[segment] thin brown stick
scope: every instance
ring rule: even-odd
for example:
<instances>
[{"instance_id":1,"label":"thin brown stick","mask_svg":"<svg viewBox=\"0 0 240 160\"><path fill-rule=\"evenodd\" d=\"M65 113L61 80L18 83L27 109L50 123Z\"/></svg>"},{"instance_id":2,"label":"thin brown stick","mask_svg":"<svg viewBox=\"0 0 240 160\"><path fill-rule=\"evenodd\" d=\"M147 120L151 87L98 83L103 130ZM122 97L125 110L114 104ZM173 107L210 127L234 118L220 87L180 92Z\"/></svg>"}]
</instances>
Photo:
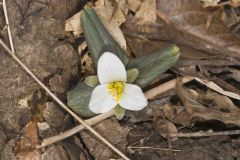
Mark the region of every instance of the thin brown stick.
<instances>
[{"instance_id":1,"label":"thin brown stick","mask_svg":"<svg viewBox=\"0 0 240 160\"><path fill-rule=\"evenodd\" d=\"M4 14L6 23L8 33L9 41L11 49L12 52L15 53L13 42L10 28L8 16L6 4L6 0L2 0L4 1L2 2Z\"/></svg>"},{"instance_id":2,"label":"thin brown stick","mask_svg":"<svg viewBox=\"0 0 240 160\"><path fill-rule=\"evenodd\" d=\"M145 96L149 99L152 99L159 94L174 88L176 83L176 79L174 79L172 80L167 82L162 85L160 85L154 88L149 90L150 91L145 92ZM182 83L186 83L193 80L193 78L191 77L183 77L182 79Z\"/></svg>"},{"instance_id":3,"label":"thin brown stick","mask_svg":"<svg viewBox=\"0 0 240 160\"><path fill-rule=\"evenodd\" d=\"M90 126L83 120L79 117L68 107L54 94L33 74L28 68L25 64L23 64L21 60L8 48L4 42L0 39L0 44L14 60L15 61L36 81L53 99L56 102L65 110L71 115L80 123L94 135L103 142L110 148L120 156L126 160L129 160L129 158L125 156L122 152L115 147L107 140L103 137Z\"/></svg>"},{"instance_id":4,"label":"thin brown stick","mask_svg":"<svg viewBox=\"0 0 240 160\"><path fill-rule=\"evenodd\" d=\"M136 146L129 146L125 148L132 149L148 149L157 150L170 151L168 148L152 147L150 146L139 147L141 146L138 147ZM182 150L172 150L171 151L178 152Z\"/></svg>"},{"instance_id":5,"label":"thin brown stick","mask_svg":"<svg viewBox=\"0 0 240 160\"><path fill-rule=\"evenodd\" d=\"M232 135L238 135L240 134L240 130L229 130L231 131L226 131L212 132L206 131L208 132L202 132L186 133L170 133L170 136L174 138L175 137L182 137L187 138L198 137L202 137L217 136Z\"/></svg>"},{"instance_id":6,"label":"thin brown stick","mask_svg":"<svg viewBox=\"0 0 240 160\"><path fill-rule=\"evenodd\" d=\"M85 128L83 127L85 126L79 125L59 135L53 136L43 140L40 146L44 147L45 146L55 143L62 140L75 134ZM151 99L157 95L162 93L166 91L174 88L176 84L176 79L172 79L174 80L169 81L154 88L146 92L145 93L146 98ZM111 114L109 112L99 115L87 120L87 123L90 125L96 124L97 123L114 115L115 114L111 111L110 110ZM185 77L183 77L183 83L186 83L192 80L193 80L193 78Z\"/></svg>"},{"instance_id":7,"label":"thin brown stick","mask_svg":"<svg viewBox=\"0 0 240 160\"><path fill-rule=\"evenodd\" d=\"M41 148L57 142L62 140L73 135L86 127L82 126L84 125L79 125L75 127L58 135L47 138L42 141L41 145L37 146L37 148ZM90 119L86 120L86 123L91 126L92 125L93 125L114 115L114 111L112 110L103 114L98 115Z\"/></svg>"}]
</instances>

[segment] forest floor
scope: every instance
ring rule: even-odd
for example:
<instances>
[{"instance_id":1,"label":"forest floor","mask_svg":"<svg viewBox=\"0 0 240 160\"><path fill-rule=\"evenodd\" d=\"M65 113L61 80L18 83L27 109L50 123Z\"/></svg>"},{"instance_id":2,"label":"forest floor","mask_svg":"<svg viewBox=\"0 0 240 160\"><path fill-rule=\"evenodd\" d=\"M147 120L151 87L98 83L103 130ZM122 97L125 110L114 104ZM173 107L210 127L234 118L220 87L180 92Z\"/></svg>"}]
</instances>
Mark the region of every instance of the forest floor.
<instances>
[{"instance_id":1,"label":"forest floor","mask_svg":"<svg viewBox=\"0 0 240 160\"><path fill-rule=\"evenodd\" d=\"M8 15L0 8L0 38L8 45L28 68L60 99L67 104L67 92L71 90L86 77L95 73L80 23L80 12L86 3L94 8L110 32L122 48L126 50L130 58L145 56L157 49L164 48L174 42L179 47L181 52L179 60L173 67L157 77L150 85L144 88L145 92L160 85L166 86L167 82L174 80L177 84L173 87L155 96L149 100L149 104L144 110L135 112L127 111L125 117L119 121L114 116L97 123L93 128L131 159L140 160L240 160L240 66L240 2L235 0L219 1L204 0L201 4L199 0L128 0L124 1L114 0L99 0L95 2L78 0L61 0L57 1L41 0L7 0L6 6ZM0 160L41 160L98 160L119 159L119 156L86 130L79 132L68 138L40 149L35 149L46 138L60 134L78 125L74 118L53 101L53 100L0 46ZM11 48L6 20L6 16L9 21L13 45ZM195 77L188 83L181 82L181 77ZM0 3L1 8L4 3Z\"/></svg>"}]
</instances>

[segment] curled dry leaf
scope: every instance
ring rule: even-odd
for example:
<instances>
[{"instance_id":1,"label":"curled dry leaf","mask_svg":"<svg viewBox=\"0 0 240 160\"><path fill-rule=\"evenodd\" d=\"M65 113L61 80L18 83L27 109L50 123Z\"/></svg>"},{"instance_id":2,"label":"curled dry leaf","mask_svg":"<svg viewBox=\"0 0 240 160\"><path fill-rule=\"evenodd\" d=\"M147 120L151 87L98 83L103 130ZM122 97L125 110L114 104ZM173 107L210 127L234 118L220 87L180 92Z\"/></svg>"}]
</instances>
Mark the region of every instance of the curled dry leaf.
<instances>
[{"instance_id":1,"label":"curled dry leaf","mask_svg":"<svg viewBox=\"0 0 240 160\"><path fill-rule=\"evenodd\" d=\"M231 99L226 96L221 95L210 90L206 92L208 93L202 95L204 99L211 100L214 102L213 107L213 108L217 106L217 109L220 110L236 113L238 113L240 110L235 106L231 100Z\"/></svg>"},{"instance_id":2,"label":"curled dry leaf","mask_svg":"<svg viewBox=\"0 0 240 160\"><path fill-rule=\"evenodd\" d=\"M87 48L87 42L85 41L79 45L78 48L78 53L81 55L83 51Z\"/></svg>"},{"instance_id":3,"label":"curled dry leaf","mask_svg":"<svg viewBox=\"0 0 240 160\"><path fill-rule=\"evenodd\" d=\"M155 128L164 138L168 138L168 135L172 133L177 133L178 131L176 127L173 122L170 121L166 119L160 115L155 115L154 118L154 122Z\"/></svg>"},{"instance_id":4,"label":"curled dry leaf","mask_svg":"<svg viewBox=\"0 0 240 160\"><path fill-rule=\"evenodd\" d=\"M209 108L199 102L199 95L193 94L192 93L189 89L186 88L182 85L181 80L178 80L177 87L178 96L179 96L181 100L185 107L185 110L189 113L189 117L192 121L193 117L194 119L199 121L204 120L217 120L222 122L226 124L234 124L238 126L240 126L240 109L239 109L236 107L235 106L233 110L233 106L229 107L228 105L224 106L224 111L222 111L222 106L218 106L219 104L219 100L218 103L216 101L216 106Z\"/></svg>"},{"instance_id":5,"label":"curled dry leaf","mask_svg":"<svg viewBox=\"0 0 240 160\"><path fill-rule=\"evenodd\" d=\"M93 74L95 73L94 67L92 59L89 54L85 54L81 59L81 67L82 65L81 70L82 73Z\"/></svg>"}]
</instances>

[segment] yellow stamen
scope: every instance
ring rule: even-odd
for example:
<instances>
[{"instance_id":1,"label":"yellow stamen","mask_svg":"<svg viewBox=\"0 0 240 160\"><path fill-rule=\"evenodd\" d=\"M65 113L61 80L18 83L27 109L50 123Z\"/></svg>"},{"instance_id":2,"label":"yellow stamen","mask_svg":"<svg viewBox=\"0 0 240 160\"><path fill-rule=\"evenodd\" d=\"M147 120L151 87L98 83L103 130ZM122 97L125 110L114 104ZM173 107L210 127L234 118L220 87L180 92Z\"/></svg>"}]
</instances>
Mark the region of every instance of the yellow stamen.
<instances>
[{"instance_id":1,"label":"yellow stamen","mask_svg":"<svg viewBox=\"0 0 240 160\"><path fill-rule=\"evenodd\" d=\"M123 91L124 87L124 83L120 81L116 81L116 82L109 83L107 86L107 88L111 96L113 96L116 100L118 103L121 97L121 95Z\"/></svg>"}]
</instances>

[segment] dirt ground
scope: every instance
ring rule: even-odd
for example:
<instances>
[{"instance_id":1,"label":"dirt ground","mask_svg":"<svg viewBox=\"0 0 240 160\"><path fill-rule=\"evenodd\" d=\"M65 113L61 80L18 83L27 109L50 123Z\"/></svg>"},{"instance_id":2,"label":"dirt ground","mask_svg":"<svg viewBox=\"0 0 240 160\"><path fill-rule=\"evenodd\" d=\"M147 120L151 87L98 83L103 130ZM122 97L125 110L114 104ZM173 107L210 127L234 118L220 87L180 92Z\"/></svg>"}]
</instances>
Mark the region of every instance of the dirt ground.
<instances>
[{"instance_id":1,"label":"dirt ground","mask_svg":"<svg viewBox=\"0 0 240 160\"><path fill-rule=\"evenodd\" d=\"M8 56L0 48L0 150L0 160L14 160L18 159L25 160L35 159L52 160L106 160L112 158L118 159L119 157L103 144L86 131L76 134L69 138L40 150L35 149L33 146L40 143L42 139L55 135L74 127L76 123L71 116L57 106L35 82ZM68 1L64 0L55 1L35 0L7 0L7 6L15 51L17 56L62 100L67 103L66 96L66 92L74 87L80 79L84 76L81 72L81 56L78 52L78 46L84 39L83 35L76 39L71 33L64 30L65 21L79 11L85 2L77 0L72 0ZM101 123L95 126L95 129L108 139L118 148L133 160L240 160L240 136L214 136L198 138L180 138L170 141L167 137L163 137L156 124L156 114L151 110L151 106L160 107L164 104L158 100L164 97L164 95L158 99L150 101L148 109L135 113L127 112L126 116L123 120L118 122L115 117L105 120ZM182 129L180 124L176 124L179 132L216 131L239 129L236 124L226 126L223 122L215 120L202 120L195 123ZM8 39L3 11L0 8L0 37L8 44ZM167 103L175 100L171 97L177 93L172 90L168 95ZM170 70L165 76L168 78L173 74Z\"/></svg>"}]
</instances>

